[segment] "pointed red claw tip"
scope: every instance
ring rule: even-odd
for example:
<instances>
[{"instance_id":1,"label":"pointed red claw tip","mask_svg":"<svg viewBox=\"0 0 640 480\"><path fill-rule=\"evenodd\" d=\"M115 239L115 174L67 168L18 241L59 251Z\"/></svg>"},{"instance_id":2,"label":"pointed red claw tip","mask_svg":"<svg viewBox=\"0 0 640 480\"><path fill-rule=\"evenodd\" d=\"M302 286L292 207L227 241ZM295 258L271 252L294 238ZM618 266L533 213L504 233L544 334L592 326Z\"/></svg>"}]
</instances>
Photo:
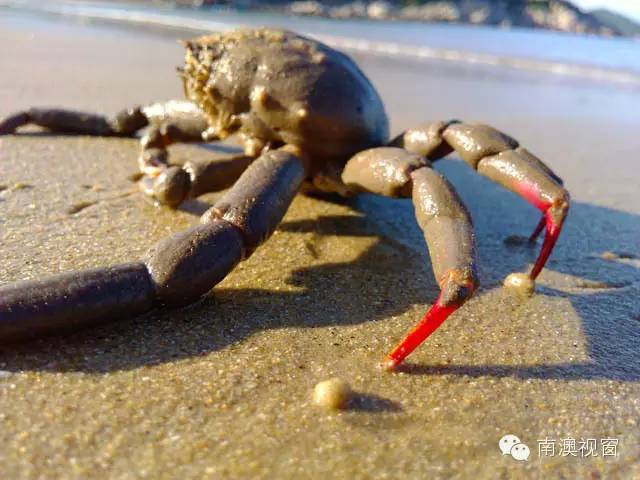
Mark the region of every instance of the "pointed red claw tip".
<instances>
[{"instance_id":1,"label":"pointed red claw tip","mask_svg":"<svg viewBox=\"0 0 640 480\"><path fill-rule=\"evenodd\" d=\"M547 222L547 230L545 236L544 241L537 259L529 275L532 280L535 280L544 267L553 249L561 231L561 226L555 225L548 217Z\"/></svg>"},{"instance_id":2,"label":"pointed red claw tip","mask_svg":"<svg viewBox=\"0 0 640 480\"><path fill-rule=\"evenodd\" d=\"M442 292L435 303L427 312L423 318L387 356L386 369L396 369L398 365L432 334L448 317L452 313L459 308L461 304L445 305L441 303Z\"/></svg>"},{"instance_id":3,"label":"pointed red claw tip","mask_svg":"<svg viewBox=\"0 0 640 480\"><path fill-rule=\"evenodd\" d=\"M552 201L546 201L541 198L539 188L535 185L525 182L521 182L518 186L517 190L522 196L538 209L543 212L543 216L533 233L530 237L530 241L534 241L546 225L545 236L541 250L535 263L529 275L532 280L535 280L544 267L548 258L552 251L560 233L569 208L570 197L566 191L559 197Z\"/></svg>"},{"instance_id":4,"label":"pointed red claw tip","mask_svg":"<svg viewBox=\"0 0 640 480\"><path fill-rule=\"evenodd\" d=\"M391 372L395 371L398 366L401 362L389 356L388 356L379 364L379 368L387 372Z\"/></svg>"}]
</instances>

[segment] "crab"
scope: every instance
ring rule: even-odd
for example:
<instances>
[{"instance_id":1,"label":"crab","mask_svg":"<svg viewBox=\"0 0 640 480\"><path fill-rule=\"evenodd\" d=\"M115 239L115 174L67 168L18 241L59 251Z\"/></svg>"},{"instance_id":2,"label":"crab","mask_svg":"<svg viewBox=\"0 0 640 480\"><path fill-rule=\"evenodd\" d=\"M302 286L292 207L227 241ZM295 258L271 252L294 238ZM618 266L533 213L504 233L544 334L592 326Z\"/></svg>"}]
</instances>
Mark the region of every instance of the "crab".
<instances>
[{"instance_id":1,"label":"crab","mask_svg":"<svg viewBox=\"0 0 640 480\"><path fill-rule=\"evenodd\" d=\"M480 174L523 197L542 212L542 217L530 238L532 242L546 229L542 248L527 278L533 282L542 270L558 238L569 208L569 195L558 175L511 137L487 125L439 120L409 129L390 140L388 119L381 98L367 77L350 57L317 41L282 29L258 28L211 34L185 42L185 65L178 69L187 99L127 109L112 118L69 110L32 108L0 120L0 135L12 134L22 125L33 124L67 134L130 137L145 127L139 160L141 190L160 204L176 207L185 199L229 188L201 217L199 223L158 242L140 262L62 274L0 287L0 337L3 341L18 340L142 314L157 306L181 307L195 301L212 288L272 234L298 192L321 191L347 196L367 192L386 196L412 198L417 222L423 231L440 293L426 315L383 360L387 369L394 369L472 296L478 285L474 232L469 212L450 183L431 166L433 162L453 152ZM239 136L245 154L197 163L171 164L166 147L175 142L217 141L234 134Z\"/></svg>"}]
</instances>

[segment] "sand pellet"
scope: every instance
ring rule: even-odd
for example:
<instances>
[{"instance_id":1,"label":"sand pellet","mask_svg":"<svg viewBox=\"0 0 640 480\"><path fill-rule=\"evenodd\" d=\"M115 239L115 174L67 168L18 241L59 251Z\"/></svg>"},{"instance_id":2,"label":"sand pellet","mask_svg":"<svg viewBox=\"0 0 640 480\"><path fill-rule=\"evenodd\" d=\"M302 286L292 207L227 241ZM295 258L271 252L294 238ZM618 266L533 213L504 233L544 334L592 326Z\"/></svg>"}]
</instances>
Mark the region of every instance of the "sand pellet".
<instances>
[{"instance_id":1,"label":"sand pellet","mask_svg":"<svg viewBox=\"0 0 640 480\"><path fill-rule=\"evenodd\" d=\"M535 281L529 277L529 275L522 273L510 273L505 279L503 283L504 287L511 293L518 295L518 296L529 297L533 295L535 287Z\"/></svg>"},{"instance_id":2,"label":"sand pellet","mask_svg":"<svg viewBox=\"0 0 640 480\"><path fill-rule=\"evenodd\" d=\"M320 382L315 386L313 394L313 400L316 405L330 409L342 409L346 408L352 395L352 391L350 385L345 381L336 377L325 381Z\"/></svg>"}]
</instances>

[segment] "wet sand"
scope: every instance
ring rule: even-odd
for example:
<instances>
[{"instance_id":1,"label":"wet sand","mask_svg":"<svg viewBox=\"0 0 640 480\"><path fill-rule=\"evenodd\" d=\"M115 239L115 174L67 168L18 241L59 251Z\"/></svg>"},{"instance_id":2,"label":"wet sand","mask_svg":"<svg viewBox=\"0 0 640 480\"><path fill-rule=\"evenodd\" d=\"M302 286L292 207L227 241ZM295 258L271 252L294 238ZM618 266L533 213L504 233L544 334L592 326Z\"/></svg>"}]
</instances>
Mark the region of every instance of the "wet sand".
<instances>
[{"instance_id":1,"label":"wet sand","mask_svg":"<svg viewBox=\"0 0 640 480\"><path fill-rule=\"evenodd\" d=\"M532 299L521 303L503 294L499 284L508 273L529 268L538 250L503 243L510 234L527 235L538 220L534 209L476 175L455 159L442 161L437 168L448 175L470 208L478 233L482 290L413 355L402 373L387 375L373 366L418 319L438 293L410 202L368 197L338 203L298 196L274 237L199 303L185 309L156 312L134 320L70 336L0 349L0 462L3 478L634 478L640 475L639 413L640 383L640 200L638 171L640 91L498 70L477 70L434 63L415 64L372 57L356 57L386 100L394 132L423 121L451 117L486 121L510 133L558 170L572 194L573 206L566 229ZM36 131L0 139L0 283L60 272L134 260L161 237L192 224L217 195L208 195L175 211L153 207L127 178L135 170L136 140L50 136ZM0 40L6 47L0 57L0 116L29 105L60 105L112 113L127 105L180 96L181 88L173 70L182 53L172 36L3 14L0 18ZM359 394L348 411L330 414L311 404L313 385L336 375L346 379ZM538 456L538 439L598 438L598 457L564 456ZM501 455L497 443L504 434L515 434L532 449L528 463ZM228 147L190 147L172 148L174 158L222 155ZM617 457L602 456L601 438L618 438Z\"/></svg>"}]
</instances>

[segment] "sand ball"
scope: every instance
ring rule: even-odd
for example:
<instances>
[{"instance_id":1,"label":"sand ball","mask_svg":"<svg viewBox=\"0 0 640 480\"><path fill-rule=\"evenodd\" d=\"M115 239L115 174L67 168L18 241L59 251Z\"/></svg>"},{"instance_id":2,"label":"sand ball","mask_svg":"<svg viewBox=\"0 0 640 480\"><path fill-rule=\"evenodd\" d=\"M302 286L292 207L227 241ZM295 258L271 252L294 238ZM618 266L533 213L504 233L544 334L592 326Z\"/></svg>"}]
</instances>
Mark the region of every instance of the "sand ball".
<instances>
[{"instance_id":1,"label":"sand ball","mask_svg":"<svg viewBox=\"0 0 640 480\"><path fill-rule=\"evenodd\" d=\"M505 279L503 283L504 287L511 293L524 297L530 297L533 295L535 287L535 282L528 274L522 273L510 273Z\"/></svg>"},{"instance_id":2,"label":"sand ball","mask_svg":"<svg viewBox=\"0 0 640 480\"><path fill-rule=\"evenodd\" d=\"M352 396L352 391L350 385L345 381L336 377L317 383L313 392L313 400L316 405L330 409L343 409L347 407L349 401Z\"/></svg>"}]
</instances>

